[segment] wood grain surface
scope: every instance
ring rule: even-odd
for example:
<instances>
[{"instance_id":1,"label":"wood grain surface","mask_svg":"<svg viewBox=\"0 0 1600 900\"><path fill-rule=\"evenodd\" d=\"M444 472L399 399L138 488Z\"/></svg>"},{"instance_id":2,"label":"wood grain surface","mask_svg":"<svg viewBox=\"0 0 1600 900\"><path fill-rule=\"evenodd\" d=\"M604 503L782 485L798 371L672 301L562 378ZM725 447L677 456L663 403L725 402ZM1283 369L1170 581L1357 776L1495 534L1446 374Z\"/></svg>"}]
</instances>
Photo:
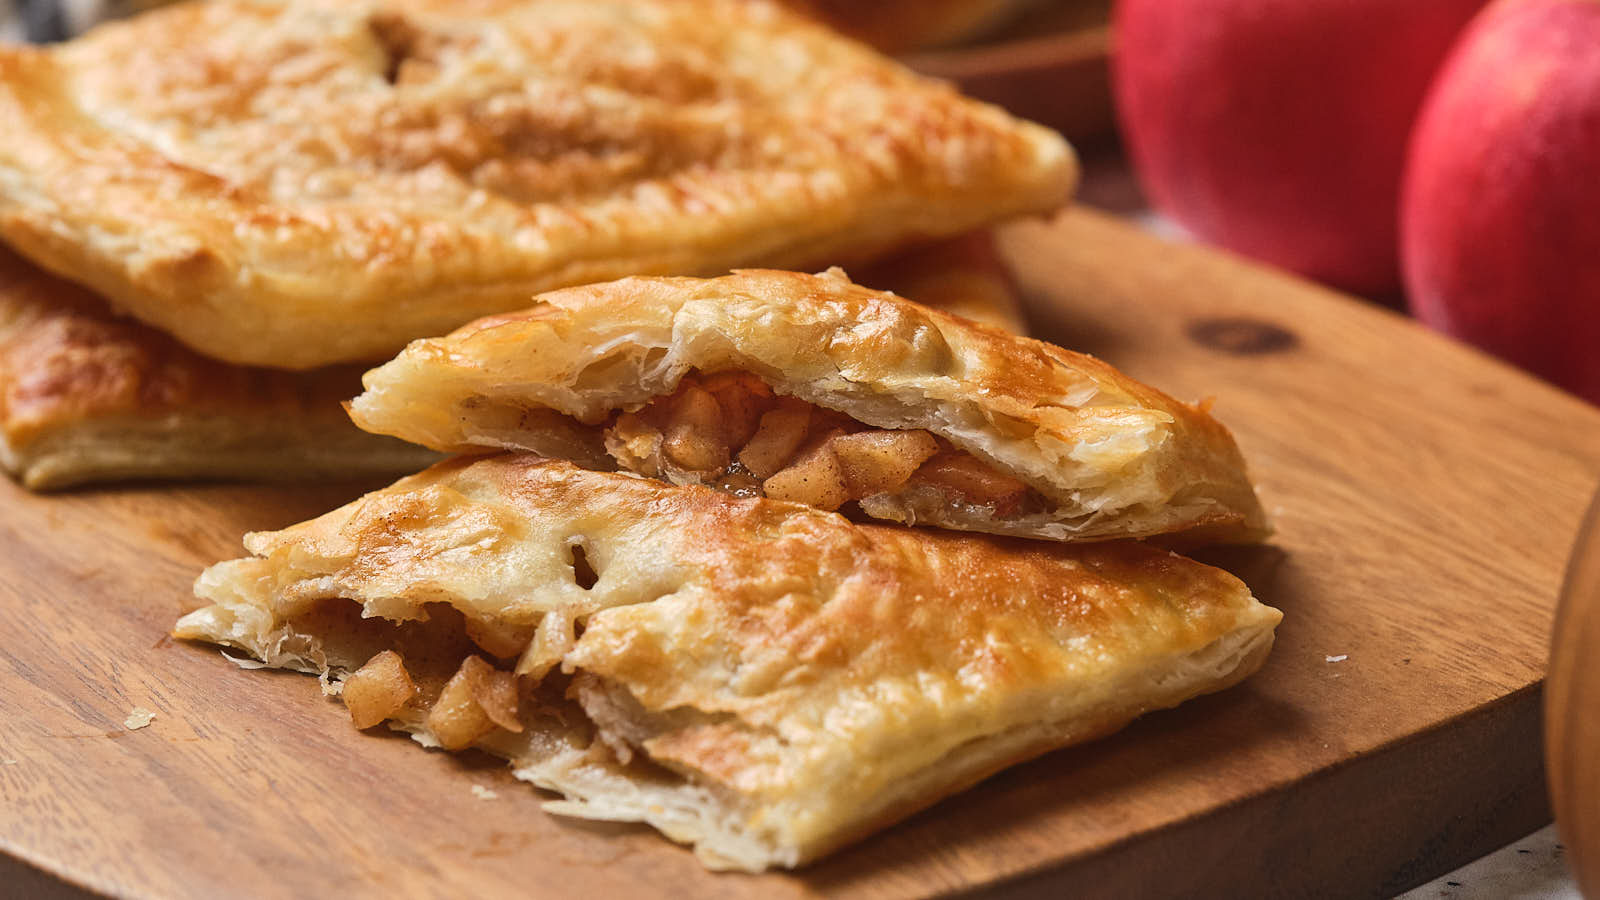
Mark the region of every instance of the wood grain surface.
<instances>
[{"instance_id":1,"label":"wood grain surface","mask_svg":"<svg viewBox=\"0 0 1600 900\"><path fill-rule=\"evenodd\" d=\"M1540 762L1539 687L1562 566L1600 465L1600 411L1385 312L1203 250L1168 245L1084 210L1006 230L1000 243L1030 299L1037 332L1104 357L1182 398L1216 397L1216 413L1236 431L1280 531L1268 546L1206 553L1287 614L1267 667L1241 687L1146 718L1114 737L1023 764L798 874L710 875L686 852L643 828L576 824L543 815L539 795L487 758L424 751L404 738L358 734L311 677L239 670L214 649L167 640L170 623L193 604L188 584L206 563L237 555L243 530L281 527L351 498L360 488L293 490L218 486L100 491L39 498L0 484L0 850L91 890L139 897L486 896L902 897L975 890L1033 896L1370 895L1404 889L1548 820ZM122 726L135 705L157 714L146 729ZM15 861L0 889L25 883Z\"/></svg>"}]
</instances>

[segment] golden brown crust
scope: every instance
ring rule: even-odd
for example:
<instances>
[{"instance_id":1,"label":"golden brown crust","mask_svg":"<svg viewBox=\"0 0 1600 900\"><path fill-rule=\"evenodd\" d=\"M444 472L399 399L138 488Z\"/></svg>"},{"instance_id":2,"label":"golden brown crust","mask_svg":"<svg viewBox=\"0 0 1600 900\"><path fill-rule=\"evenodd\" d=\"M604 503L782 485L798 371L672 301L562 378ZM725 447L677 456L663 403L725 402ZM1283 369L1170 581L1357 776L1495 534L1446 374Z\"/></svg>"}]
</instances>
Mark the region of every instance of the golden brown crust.
<instances>
[{"instance_id":1,"label":"golden brown crust","mask_svg":"<svg viewBox=\"0 0 1600 900\"><path fill-rule=\"evenodd\" d=\"M414 342L395 360L368 373L350 414L361 427L452 452L501 447L561 455L539 428L516 428L512 412L554 410L585 423L600 425L614 409L637 409L654 397L672 392L687 372L735 369L754 373L776 390L882 429L925 429L1040 492L1050 508L1013 518L911 494L862 502L864 511L879 518L1063 540L1146 536L1206 526L1233 540L1261 536L1266 524L1236 445L1226 429L1202 409L1173 400L1093 358L980 326L853 283L836 271L819 275L751 269L717 279L634 278L547 293L528 311L485 318L442 338Z\"/></svg>"},{"instance_id":2,"label":"golden brown crust","mask_svg":"<svg viewBox=\"0 0 1600 900\"><path fill-rule=\"evenodd\" d=\"M501 630L540 625L548 615L579 623L581 634L559 657L576 703L562 728L524 716L522 733L487 733L478 745L511 758L521 776L568 794L563 813L650 822L722 866L795 865L1023 758L1113 729L1138 714L1234 683L1261 665L1280 616L1226 573L1136 542L1065 546L866 525L795 504L747 499L515 454L447 462L310 522L245 540L256 557L217 564L200 577L195 592L211 604L180 621L176 634L239 646L274 665L339 674L358 668L382 643L346 646L318 604L344 603L351 622L414 622L442 604ZM576 579L570 547L582 545L596 577L587 586ZM412 716L401 724L430 738L426 721ZM579 741L570 729L585 716L593 728ZM647 759L655 769L626 765L628 755Z\"/></svg>"},{"instance_id":3,"label":"golden brown crust","mask_svg":"<svg viewBox=\"0 0 1600 900\"><path fill-rule=\"evenodd\" d=\"M67 275L209 356L241 363L299 368L389 356L409 339L442 332L480 315L520 307L539 290L639 273L719 273L741 264L810 265L857 259L920 237L946 235L1063 203L1076 176L1070 148L1053 133L972 101L761 0L635 0L454 3L440 0L284 4L222 0L165 8L52 49L0 49L0 237L43 266Z\"/></svg>"},{"instance_id":4,"label":"golden brown crust","mask_svg":"<svg viewBox=\"0 0 1600 900\"><path fill-rule=\"evenodd\" d=\"M379 439L351 427L339 406L359 385L359 371L348 367L302 374L239 367L204 359L165 335L135 321L115 317L88 291L44 273L0 246L0 461L27 486L36 490L123 478L267 477L296 480L416 471L437 457L393 439Z\"/></svg>"}]
</instances>

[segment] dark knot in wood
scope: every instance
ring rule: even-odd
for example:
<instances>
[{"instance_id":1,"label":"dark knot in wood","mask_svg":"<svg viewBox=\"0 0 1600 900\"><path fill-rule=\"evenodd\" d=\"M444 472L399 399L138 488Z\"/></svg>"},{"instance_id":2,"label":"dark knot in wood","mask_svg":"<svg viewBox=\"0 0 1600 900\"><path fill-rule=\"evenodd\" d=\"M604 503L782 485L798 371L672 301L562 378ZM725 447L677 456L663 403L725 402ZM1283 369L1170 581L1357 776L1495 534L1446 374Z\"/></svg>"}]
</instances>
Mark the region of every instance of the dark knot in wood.
<instances>
[{"instance_id":1,"label":"dark knot in wood","mask_svg":"<svg viewBox=\"0 0 1600 900\"><path fill-rule=\"evenodd\" d=\"M1277 325L1257 319L1237 317L1223 317L1194 320L1187 325L1186 332L1190 339L1207 348L1231 355L1247 356L1285 351L1295 348L1300 342L1294 333Z\"/></svg>"}]
</instances>

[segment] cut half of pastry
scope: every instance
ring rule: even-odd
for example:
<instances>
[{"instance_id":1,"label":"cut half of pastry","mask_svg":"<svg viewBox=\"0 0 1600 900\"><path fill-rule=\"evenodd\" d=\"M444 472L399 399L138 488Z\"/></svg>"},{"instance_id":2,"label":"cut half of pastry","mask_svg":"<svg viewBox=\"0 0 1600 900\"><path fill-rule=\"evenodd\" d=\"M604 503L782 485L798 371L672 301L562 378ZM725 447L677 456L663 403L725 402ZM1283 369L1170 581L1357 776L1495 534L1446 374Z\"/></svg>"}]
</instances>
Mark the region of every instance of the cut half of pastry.
<instances>
[{"instance_id":1,"label":"cut half of pastry","mask_svg":"<svg viewBox=\"0 0 1600 900\"><path fill-rule=\"evenodd\" d=\"M219 0L166 7L51 48L0 47L0 238L42 266L88 285L117 308L156 326L207 356L237 363L297 369L387 358L413 338L439 334L482 315L519 308L538 291L636 274L715 274L743 265L812 266L862 260L915 240L951 235L1065 203L1078 172L1071 150L1057 134L976 102L766 0L498 0L473 4L442 0L256 2Z\"/></svg>"},{"instance_id":2,"label":"cut half of pastry","mask_svg":"<svg viewBox=\"0 0 1600 900\"><path fill-rule=\"evenodd\" d=\"M563 795L547 808L562 815L648 823L676 841L692 844L709 866L753 870L804 863L1024 759L1116 730L1137 715L1235 684L1263 664L1279 615L1226 573L1137 542L1069 546L852 523L841 516L793 504L586 470L524 453L448 461L309 522L245 538L252 557L214 565L199 578L195 591L208 605L180 619L174 634L243 649L271 666L322 674L338 685L356 727L389 722L429 746L476 747L509 759L518 777Z\"/></svg>"},{"instance_id":3,"label":"cut half of pastry","mask_svg":"<svg viewBox=\"0 0 1600 900\"><path fill-rule=\"evenodd\" d=\"M301 374L241 367L205 359L148 326L112 315L103 303L79 287L46 274L0 246L0 464L25 486L38 491L104 481L155 478L309 480L414 473L439 458L437 454L406 442L367 433L351 425L339 405L359 387L359 371L348 367Z\"/></svg>"},{"instance_id":4,"label":"cut half of pastry","mask_svg":"<svg viewBox=\"0 0 1600 900\"><path fill-rule=\"evenodd\" d=\"M889 521L1060 540L1135 538L1203 528L1210 539L1259 538L1267 528L1239 451L1229 432L1202 408L1180 403L1088 356L981 326L854 283L837 270L819 275L752 269L716 279L633 278L544 294L528 311L483 319L445 337L414 342L398 358L368 373L350 411L357 425L444 451L527 450L597 468L618 468L679 484L706 484L740 495L790 500L829 510L847 507Z\"/></svg>"}]
</instances>

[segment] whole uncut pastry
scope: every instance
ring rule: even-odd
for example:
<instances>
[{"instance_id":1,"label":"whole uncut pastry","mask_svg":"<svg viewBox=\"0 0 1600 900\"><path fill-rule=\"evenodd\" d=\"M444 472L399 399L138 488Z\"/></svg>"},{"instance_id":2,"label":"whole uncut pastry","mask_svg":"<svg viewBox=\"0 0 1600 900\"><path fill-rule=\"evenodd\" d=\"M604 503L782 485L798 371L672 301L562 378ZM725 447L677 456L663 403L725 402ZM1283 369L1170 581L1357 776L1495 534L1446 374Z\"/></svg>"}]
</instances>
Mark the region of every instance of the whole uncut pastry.
<instances>
[{"instance_id":1,"label":"whole uncut pastry","mask_svg":"<svg viewBox=\"0 0 1600 900\"><path fill-rule=\"evenodd\" d=\"M245 538L253 557L214 565L195 584L207 606L182 618L174 633L242 648L270 665L323 674L338 686L358 728L388 721L431 746L482 749L510 760L517 776L566 796L546 808L563 815L649 823L715 867L753 870L804 863L1024 759L1116 730L1137 715L1236 683L1262 665L1280 616L1226 573L1142 544L1050 545L869 525L803 506L579 468L523 454L446 462L305 524Z\"/></svg>"},{"instance_id":2,"label":"whole uncut pastry","mask_svg":"<svg viewBox=\"0 0 1600 900\"><path fill-rule=\"evenodd\" d=\"M1180 403L1091 357L998 331L854 284L836 270L819 275L748 269L716 279L641 277L547 293L530 310L481 319L445 337L414 342L396 359L368 373L349 411L359 426L449 452L518 449L682 483L709 484L739 495L775 497L831 510L855 503L866 515L900 522L1060 540L1108 539L1197 530L1214 539L1250 539L1265 534L1266 523L1233 437L1202 408Z\"/></svg>"},{"instance_id":3,"label":"whole uncut pastry","mask_svg":"<svg viewBox=\"0 0 1600 900\"><path fill-rule=\"evenodd\" d=\"M118 308L161 328L208 357L295 369L389 356L411 339L442 332L484 314L518 308L540 290L641 273L711 274L748 264L791 266L859 259L918 238L944 236L1064 202L1077 174L1070 148L1055 134L962 96L764 0L326 0L294 2L218 0L164 8L53 48L0 48L0 238L40 265L92 287Z\"/></svg>"}]
</instances>

